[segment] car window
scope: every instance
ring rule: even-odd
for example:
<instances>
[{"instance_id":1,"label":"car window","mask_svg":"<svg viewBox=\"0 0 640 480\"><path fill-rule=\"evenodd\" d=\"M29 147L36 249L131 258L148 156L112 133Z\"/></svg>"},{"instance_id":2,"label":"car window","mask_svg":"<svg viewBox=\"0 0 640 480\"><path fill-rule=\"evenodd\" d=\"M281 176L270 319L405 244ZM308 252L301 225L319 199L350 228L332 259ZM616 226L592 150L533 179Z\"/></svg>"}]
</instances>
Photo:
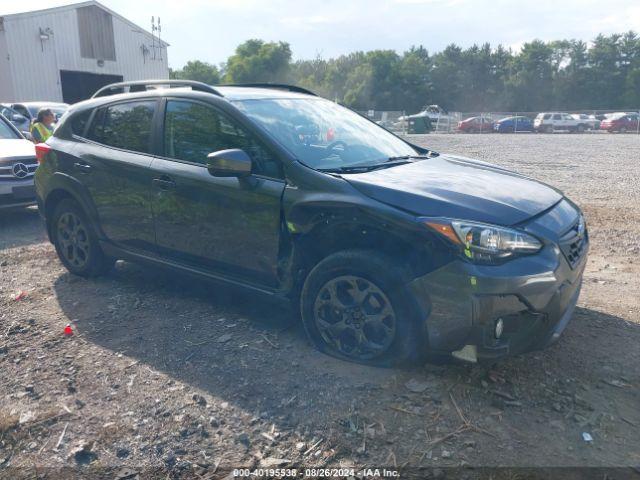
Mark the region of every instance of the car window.
<instances>
[{"instance_id":1,"label":"car window","mask_svg":"<svg viewBox=\"0 0 640 480\"><path fill-rule=\"evenodd\" d=\"M71 134L79 136L84 136L87 123L91 114L92 110L87 110L76 114L73 116L70 122Z\"/></svg>"},{"instance_id":2,"label":"car window","mask_svg":"<svg viewBox=\"0 0 640 480\"><path fill-rule=\"evenodd\" d=\"M9 124L8 122L3 119L0 119L0 139L16 139L21 138Z\"/></svg>"},{"instance_id":3,"label":"car window","mask_svg":"<svg viewBox=\"0 0 640 480\"><path fill-rule=\"evenodd\" d=\"M31 116L28 111L24 106L20 105L13 105L12 108L19 113L24 116L28 118L32 117Z\"/></svg>"},{"instance_id":4,"label":"car window","mask_svg":"<svg viewBox=\"0 0 640 480\"><path fill-rule=\"evenodd\" d=\"M105 145L143 153L150 153L150 142L152 127L152 121L157 101L138 101L117 104L104 107L98 109L89 132L88 138Z\"/></svg>"},{"instance_id":5,"label":"car window","mask_svg":"<svg viewBox=\"0 0 640 480\"><path fill-rule=\"evenodd\" d=\"M560 114L554 114L553 117L554 120L560 120L562 118Z\"/></svg>"},{"instance_id":6,"label":"car window","mask_svg":"<svg viewBox=\"0 0 640 480\"><path fill-rule=\"evenodd\" d=\"M225 114L213 107L194 102L179 100L169 100L166 107L164 134L164 152L167 157L201 164L205 164L208 153L228 149L242 149L250 156L253 162L253 173L268 176L274 178L283 178L280 162L252 135Z\"/></svg>"},{"instance_id":7,"label":"car window","mask_svg":"<svg viewBox=\"0 0 640 480\"><path fill-rule=\"evenodd\" d=\"M551 115L549 114L545 114L543 118L543 119L547 120L551 118Z\"/></svg>"}]
</instances>

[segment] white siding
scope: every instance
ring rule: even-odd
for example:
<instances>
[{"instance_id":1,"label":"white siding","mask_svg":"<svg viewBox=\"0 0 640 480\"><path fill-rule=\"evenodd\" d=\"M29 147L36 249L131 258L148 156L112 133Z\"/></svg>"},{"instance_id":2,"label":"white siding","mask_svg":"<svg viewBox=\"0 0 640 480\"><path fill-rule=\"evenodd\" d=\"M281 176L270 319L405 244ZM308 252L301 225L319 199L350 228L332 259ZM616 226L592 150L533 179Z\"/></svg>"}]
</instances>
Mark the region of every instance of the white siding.
<instances>
[{"instance_id":1,"label":"white siding","mask_svg":"<svg viewBox=\"0 0 640 480\"><path fill-rule=\"evenodd\" d=\"M13 98L13 83L9 66L9 53L7 47L6 36L4 31L0 31L0 100Z\"/></svg>"},{"instance_id":2,"label":"white siding","mask_svg":"<svg viewBox=\"0 0 640 480\"><path fill-rule=\"evenodd\" d=\"M156 47L156 60L153 59L152 36L115 15L113 20L116 54L116 61L105 61L102 67L98 66L98 61L94 59L81 58L76 9L62 8L32 14L9 16L4 17L4 32L9 60L5 63L0 57L1 65L7 65L14 88L6 87L0 84L0 101L62 101L62 91L60 83L60 70L66 70L105 74L122 75L125 81L169 77L166 47L162 51L162 61ZM49 28L53 33L49 40L40 41L40 28L45 29ZM150 52L143 56L143 44ZM0 56L2 49L2 33L0 33ZM3 78L4 72L0 77L0 83L6 83ZM14 97L6 98L11 92Z\"/></svg>"}]
</instances>

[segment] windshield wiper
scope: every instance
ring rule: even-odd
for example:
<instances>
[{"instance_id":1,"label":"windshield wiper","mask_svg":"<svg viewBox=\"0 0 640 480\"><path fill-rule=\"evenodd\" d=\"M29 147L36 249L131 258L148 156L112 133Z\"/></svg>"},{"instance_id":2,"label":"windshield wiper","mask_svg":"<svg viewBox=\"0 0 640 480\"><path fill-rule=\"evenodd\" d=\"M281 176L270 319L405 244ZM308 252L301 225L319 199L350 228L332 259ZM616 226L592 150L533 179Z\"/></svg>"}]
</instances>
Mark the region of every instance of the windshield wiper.
<instances>
[{"instance_id":1,"label":"windshield wiper","mask_svg":"<svg viewBox=\"0 0 640 480\"><path fill-rule=\"evenodd\" d=\"M341 167L322 169L317 170L328 173L362 173L380 169L388 168L397 165L412 163L408 160L403 158L399 158L397 159L390 159L380 163L364 165L354 165Z\"/></svg>"},{"instance_id":2,"label":"windshield wiper","mask_svg":"<svg viewBox=\"0 0 640 480\"><path fill-rule=\"evenodd\" d=\"M384 161L387 162L399 160L423 159L433 158L433 157L438 155L433 152L429 151L429 153L425 154L408 155L396 156L389 157Z\"/></svg>"}]
</instances>

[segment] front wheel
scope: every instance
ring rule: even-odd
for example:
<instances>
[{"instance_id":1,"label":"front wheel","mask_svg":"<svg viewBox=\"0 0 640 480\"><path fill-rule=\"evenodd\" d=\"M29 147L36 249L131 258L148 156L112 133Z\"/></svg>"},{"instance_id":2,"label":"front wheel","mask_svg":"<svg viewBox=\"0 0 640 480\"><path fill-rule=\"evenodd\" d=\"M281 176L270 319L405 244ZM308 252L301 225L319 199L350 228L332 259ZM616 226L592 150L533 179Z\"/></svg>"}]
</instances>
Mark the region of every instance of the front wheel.
<instances>
[{"instance_id":1,"label":"front wheel","mask_svg":"<svg viewBox=\"0 0 640 480\"><path fill-rule=\"evenodd\" d=\"M303 286L300 304L303 324L310 339L319 350L335 357L364 364L387 367L402 364L419 362L425 358L427 347L426 328L416 301L406 286L409 279L407 273L392 260L373 251L351 250L336 253L322 260L309 274Z\"/></svg>"},{"instance_id":2,"label":"front wheel","mask_svg":"<svg viewBox=\"0 0 640 480\"><path fill-rule=\"evenodd\" d=\"M56 206L52 219L52 234L53 242L60 260L71 273L86 277L96 276L106 272L114 265L115 260L105 256L100 247L96 236L85 214L76 201L69 199L64 199Z\"/></svg>"}]
</instances>

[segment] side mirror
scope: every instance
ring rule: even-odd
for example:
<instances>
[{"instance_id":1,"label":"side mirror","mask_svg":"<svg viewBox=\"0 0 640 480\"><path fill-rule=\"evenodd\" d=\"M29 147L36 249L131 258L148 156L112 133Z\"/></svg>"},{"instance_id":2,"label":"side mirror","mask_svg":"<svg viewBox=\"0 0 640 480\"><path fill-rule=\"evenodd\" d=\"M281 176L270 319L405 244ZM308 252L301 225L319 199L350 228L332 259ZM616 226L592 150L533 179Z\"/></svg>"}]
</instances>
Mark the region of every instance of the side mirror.
<instances>
[{"instance_id":1,"label":"side mirror","mask_svg":"<svg viewBox=\"0 0 640 480\"><path fill-rule=\"evenodd\" d=\"M246 152L240 149L230 149L213 152L207 155L207 160L206 164L209 172L212 176L221 177L236 177L240 178L250 176L252 169L252 161Z\"/></svg>"}]
</instances>

